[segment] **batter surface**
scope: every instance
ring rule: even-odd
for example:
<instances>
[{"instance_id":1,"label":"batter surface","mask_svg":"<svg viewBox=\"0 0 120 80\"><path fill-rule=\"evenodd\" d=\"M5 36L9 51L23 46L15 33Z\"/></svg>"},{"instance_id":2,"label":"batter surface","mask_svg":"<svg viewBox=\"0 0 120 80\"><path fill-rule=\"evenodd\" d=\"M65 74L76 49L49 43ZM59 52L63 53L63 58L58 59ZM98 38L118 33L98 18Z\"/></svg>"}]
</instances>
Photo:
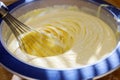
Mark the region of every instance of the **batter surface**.
<instances>
[{"instance_id":1,"label":"batter surface","mask_svg":"<svg viewBox=\"0 0 120 80\"><path fill-rule=\"evenodd\" d=\"M60 69L69 68L73 68L80 67L85 65L92 64L104 57L112 51L116 45L116 39L114 34L112 30L105 22L98 18L89 14L83 12L78 9L77 7L73 6L53 6L55 7L50 7L38 9L31 11L20 17L20 21L21 20L26 24L30 26L34 29L37 30L44 35L41 39L40 37L42 44L43 42L44 47L40 50L44 50L45 49L49 54L49 50L47 50L44 46L49 46L47 47L51 48L54 53L52 54L58 54L56 55L52 55L44 57L36 56L32 55L29 53L25 53L20 50L17 40L13 37L15 36L11 36L10 43L9 45L8 43L8 47L13 54L14 55L19 59L30 64L38 67L53 68ZM55 53L57 52L61 54L59 54ZM61 51L61 50L63 50L62 54Z\"/></svg>"}]
</instances>

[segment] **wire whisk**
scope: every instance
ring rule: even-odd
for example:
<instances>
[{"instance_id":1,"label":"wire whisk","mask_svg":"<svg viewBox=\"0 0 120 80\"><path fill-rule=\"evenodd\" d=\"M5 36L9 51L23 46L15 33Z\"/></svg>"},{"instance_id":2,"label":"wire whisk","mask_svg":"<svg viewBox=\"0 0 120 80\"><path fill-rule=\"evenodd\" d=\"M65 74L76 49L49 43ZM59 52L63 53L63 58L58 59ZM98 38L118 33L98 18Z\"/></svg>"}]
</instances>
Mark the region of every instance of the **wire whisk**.
<instances>
[{"instance_id":1,"label":"wire whisk","mask_svg":"<svg viewBox=\"0 0 120 80\"><path fill-rule=\"evenodd\" d=\"M27 53L35 56L44 57L58 55L64 53L66 49L62 46L61 47L61 43L60 41L56 42L56 40L54 38L50 37L43 33L32 29L32 28L29 27L24 24L10 14L7 7L5 6L3 2L0 2L0 16L7 24L10 28L13 33L18 41L20 47L22 51L26 52ZM51 46L52 44L52 48ZM56 44L57 43L59 44Z\"/></svg>"}]
</instances>

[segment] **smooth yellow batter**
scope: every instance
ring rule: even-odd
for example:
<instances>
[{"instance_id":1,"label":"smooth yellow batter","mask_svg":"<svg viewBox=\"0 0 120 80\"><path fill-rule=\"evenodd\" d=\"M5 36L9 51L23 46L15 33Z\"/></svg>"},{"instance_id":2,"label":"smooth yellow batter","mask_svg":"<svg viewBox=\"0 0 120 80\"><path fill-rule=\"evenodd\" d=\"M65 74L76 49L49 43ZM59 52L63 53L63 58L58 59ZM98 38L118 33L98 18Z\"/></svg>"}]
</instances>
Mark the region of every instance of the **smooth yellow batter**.
<instances>
[{"instance_id":1,"label":"smooth yellow batter","mask_svg":"<svg viewBox=\"0 0 120 80\"><path fill-rule=\"evenodd\" d=\"M54 6L56 7L51 7L34 10L30 12L19 18L24 20L24 23L30 26L39 32L40 32L40 36L39 34L38 39L40 42L39 48L38 48L36 43L32 44L34 43L28 42L30 43L32 48L37 48L37 51L32 51L32 50L28 48L27 52L28 54L22 52L19 48L18 44L15 46L17 47L11 48L18 42L14 39L9 46L10 50L15 53L16 56L20 59L33 65L41 67L54 68L63 68L80 67L81 65L92 64L97 61L99 60L112 51L116 45L116 39L114 34L111 28L103 21L97 17L91 15L83 12L78 9L77 7L73 6ZM26 34L23 39L25 41L30 41L29 34L35 34L37 37L37 34L33 32L33 33ZM25 20L23 18L27 19ZM30 39L33 40L35 39Z\"/></svg>"}]
</instances>

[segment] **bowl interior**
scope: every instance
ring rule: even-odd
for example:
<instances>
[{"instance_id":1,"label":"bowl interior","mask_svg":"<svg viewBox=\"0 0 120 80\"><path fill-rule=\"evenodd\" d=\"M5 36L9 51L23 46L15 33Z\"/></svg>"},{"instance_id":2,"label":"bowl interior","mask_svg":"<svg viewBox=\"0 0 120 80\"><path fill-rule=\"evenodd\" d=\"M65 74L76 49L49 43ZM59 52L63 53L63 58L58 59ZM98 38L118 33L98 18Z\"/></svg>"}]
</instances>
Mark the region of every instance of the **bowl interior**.
<instances>
[{"instance_id":1,"label":"bowl interior","mask_svg":"<svg viewBox=\"0 0 120 80\"><path fill-rule=\"evenodd\" d=\"M42 8L51 6L56 5L70 5L77 6L79 7L81 11L88 13L92 15L97 16L97 13L99 5L95 4L92 3L87 1L81 0L38 0L31 2L22 4L17 7L11 11L11 14L15 16L15 17L19 17L32 10ZM106 22L108 24L115 34L117 41L117 42L119 41L118 38L117 34L116 34L118 30L116 21L114 17L110 12L103 8L102 8L100 12L100 16L99 18ZM10 37L12 34L12 33L8 26L6 26L6 25L3 21L2 24L2 35L3 41L5 45L6 50L10 51L7 49L7 46L10 42ZM21 19L21 21L23 22L27 19L25 18Z\"/></svg>"}]
</instances>

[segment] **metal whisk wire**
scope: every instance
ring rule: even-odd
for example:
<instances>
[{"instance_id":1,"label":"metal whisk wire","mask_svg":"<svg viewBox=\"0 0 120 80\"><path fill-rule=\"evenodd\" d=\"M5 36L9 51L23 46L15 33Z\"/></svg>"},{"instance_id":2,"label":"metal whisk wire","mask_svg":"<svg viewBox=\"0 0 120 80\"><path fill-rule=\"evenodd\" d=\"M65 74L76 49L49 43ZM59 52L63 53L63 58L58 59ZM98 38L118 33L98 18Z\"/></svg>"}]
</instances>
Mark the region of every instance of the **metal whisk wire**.
<instances>
[{"instance_id":1,"label":"metal whisk wire","mask_svg":"<svg viewBox=\"0 0 120 80\"><path fill-rule=\"evenodd\" d=\"M8 24L10 28L14 34L17 39L20 40L18 36L21 34L25 33L32 30L32 29L24 24L14 17L9 13L8 9L4 3L0 1L0 17L4 19L3 20L7 23L7 26Z\"/></svg>"},{"instance_id":2,"label":"metal whisk wire","mask_svg":"<svg viewBox=\"0 0 120 80\"><path fill-rule=\"evenodd\" d=\"M3 17L4 21L7 23L14 34L17 39L19 40L19 37L18 36L27 32L31 31L32 29L21 22L12 16L11 14L7 13L7 15Z\"/></svg>"},{"instance_id":3,"label":"metal whisk wire","mask_svg":"<svg viewBox=\"0 0 120 80\"><path fill-rule=\"evenodd\" d=\"M3 19L7 24L10 28L14 34L16 38L18 41L19 45L21 49L22 50L27 53L30 54L37 56L44 57L56 55L62 54L63 52L64 51L65 51L64 47L61 46L55 43L55 39L54 38L47 35L42 32L37 31L32 29L18 20L10 14L6 6L0 1L0 17L3 18Z\"/></svg>"}]
</instances>

